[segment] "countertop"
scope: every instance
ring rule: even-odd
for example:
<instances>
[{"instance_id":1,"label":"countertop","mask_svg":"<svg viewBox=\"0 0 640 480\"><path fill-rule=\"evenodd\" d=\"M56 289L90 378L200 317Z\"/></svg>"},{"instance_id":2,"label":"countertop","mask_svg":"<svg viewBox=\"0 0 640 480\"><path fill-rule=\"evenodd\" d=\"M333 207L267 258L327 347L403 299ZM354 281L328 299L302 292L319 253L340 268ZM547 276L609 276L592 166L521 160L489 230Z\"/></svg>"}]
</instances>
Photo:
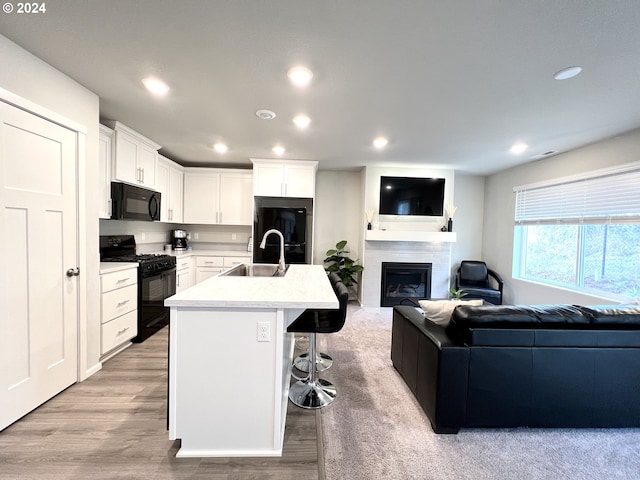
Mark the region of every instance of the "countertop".
<instances>
[{"instance_id":1,"label":"countertop","mask_svg":"<svg viewBox=\"0 0 640 480\"><path fill-rule=\"evenodd\" d=\"M172 250L168 251L158 251L153 253L160 254L167 254L175 256L177 258L195 256L199 255L206 256L236 257L243 257L252 258L252 253L245 250L206 250L190 249L192 250L176 251Z\"/></svg>"},{"instance_id":2,"label":"countertop","mask_svg":"<svg viewBox=\"0 0 640 480\"><path fill-rule=\"evenodd\" d=\"M338 309L339 303L322 265L310 265L292 264L284 277L258 277L218 276L210 278L185 290L165 300L165 306L174 307L187 307L236 308L241 307L247 309L270 308L315 308Z\"/></svg>"}]
</instances>

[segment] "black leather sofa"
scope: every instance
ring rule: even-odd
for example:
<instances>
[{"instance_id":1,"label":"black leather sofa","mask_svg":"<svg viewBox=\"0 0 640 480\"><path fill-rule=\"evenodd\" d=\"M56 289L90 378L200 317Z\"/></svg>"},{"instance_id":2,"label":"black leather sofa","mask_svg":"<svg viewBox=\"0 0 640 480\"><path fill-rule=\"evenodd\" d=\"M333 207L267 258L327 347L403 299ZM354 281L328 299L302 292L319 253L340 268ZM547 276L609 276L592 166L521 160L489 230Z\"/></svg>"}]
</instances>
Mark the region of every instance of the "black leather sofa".
<instances>
[{"instance_id":1,"label":"black leather sofa","mask_svg":"<svg viewBox=\"0 0 640 480\"><path fill-rule=\"evenodd\" d=\"M459 306L454 309L449 325L445 328L426 319L412 306L395 306L393 312L391 356L393 364L415 396L428 417L435 433L457 433L461 427L640 427L640 305L575 306L567 305L521 306L490 306Z\"/></svg>"}]
</instances>

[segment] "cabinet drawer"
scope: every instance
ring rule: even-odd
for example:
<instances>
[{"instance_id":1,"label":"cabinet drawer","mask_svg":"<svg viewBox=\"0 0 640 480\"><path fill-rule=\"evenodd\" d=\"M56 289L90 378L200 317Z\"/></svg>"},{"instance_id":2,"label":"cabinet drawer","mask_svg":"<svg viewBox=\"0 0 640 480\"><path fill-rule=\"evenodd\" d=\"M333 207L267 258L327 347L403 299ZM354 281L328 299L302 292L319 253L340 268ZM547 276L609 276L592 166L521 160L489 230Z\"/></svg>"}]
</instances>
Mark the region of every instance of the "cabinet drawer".
<instances>
[{"instance_id":1,"label":"cabinet drawer","mask_svg":"<svg viewBox=\"0 0 640 480\"><path fill-rule=\"evenodd\" d=\"M223 257L205 256L197 256L196 259L196 267L223 267L224 262Z\"/></svg>"},{"instance_id":2,"label":"cabinet drawer","mask_svg":"<svg viewBox=\"0 0 640 480\"><path fill-rule=\"evenodd\" d=\"M249 263L250 257L236 256L238 257L224 257L223 266L228 268L238 264L245 263Z\"/></svg>"},{"instance_id":3,"label":"cabinet drawer","mask_svg":"<svg viewBox=\"0 0 640 480\"><path fill-rule=\"evenodd\" d=\"M132 311L106 323L101 326L101 353L104 354L116 347L129 340L137 335L137 310Z\"/></svg>"},{"instance_id":4,"label":"cabinet drawer","mask_svg":"<svg viewBox=\"0 0 640 480\"><path fill-rule=\"evenodd\" d=\"M103 323L137 309L137 283L133 285L101 294L101 303L102 313L101 322Z\"/></svg>"},{"instance_id":5,"label":"cabinet drawer","mask_svg":"<svg viewBox=\"0 0 640 480\"><path fill-rule=\"evenodd\" d=\"M179 270L192 267L191 266L191 258L184 258L186 259L181 259L177 260L177 264L176 269Z\"/></svg>"},{"instance_id":6,"label":"cabinet drawer","mask_svg":"<svg viewBox=\"0 0 640 480\"><path fill-rule=\"evenodd\" d=\"M137 284L137 267L134 268L105 274L101 275L101 292L105 292L135 284Z\"/></svg>"}]
</instances>

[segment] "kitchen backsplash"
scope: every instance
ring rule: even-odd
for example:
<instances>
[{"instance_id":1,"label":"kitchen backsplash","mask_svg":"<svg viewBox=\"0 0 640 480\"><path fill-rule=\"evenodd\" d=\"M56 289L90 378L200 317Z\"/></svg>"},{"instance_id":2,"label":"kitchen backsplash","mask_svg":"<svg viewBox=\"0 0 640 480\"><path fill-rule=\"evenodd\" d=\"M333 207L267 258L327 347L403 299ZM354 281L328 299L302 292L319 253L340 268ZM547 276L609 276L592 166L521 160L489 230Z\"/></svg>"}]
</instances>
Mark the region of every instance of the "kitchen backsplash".
<instances>
[{"instance_id":1,"label":"kitchen backsplash","mask_svg":"<svg viewBox=\"0 0 640 480\"><path fill-rule=\"evenodd\" d=\"M229 250L246 250L251 231L251 226L207 225L192 225L137 221L106 220L100 219L100 235L114 235L133 234L135 237L138 253L148 253L161 251L166 243L170 243L170 232L175 229L183 229L190 233L189 243L196 249Z\"/></svg>"}]
</instances>

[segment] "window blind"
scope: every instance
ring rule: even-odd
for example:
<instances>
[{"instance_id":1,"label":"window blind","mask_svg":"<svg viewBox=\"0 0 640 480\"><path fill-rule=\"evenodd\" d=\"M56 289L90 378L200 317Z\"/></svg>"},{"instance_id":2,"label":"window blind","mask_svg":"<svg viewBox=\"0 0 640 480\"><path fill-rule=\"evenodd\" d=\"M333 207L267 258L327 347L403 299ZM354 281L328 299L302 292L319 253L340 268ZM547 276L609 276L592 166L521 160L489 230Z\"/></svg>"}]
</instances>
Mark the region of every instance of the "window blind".
<instances>
[{"instance_id":1,"label":"window blind","mask_svg":"<svg viewBox=\"0 0 640 480\"><path fill-rule=\"evenodd\" d=\"M515 221L517 224L615 221L640 221L640 166L628 171L606 174L599 172L591 177L569 180L550 185L518 187L514 189L516 193Z\"/></svg>"}]
</instances>

